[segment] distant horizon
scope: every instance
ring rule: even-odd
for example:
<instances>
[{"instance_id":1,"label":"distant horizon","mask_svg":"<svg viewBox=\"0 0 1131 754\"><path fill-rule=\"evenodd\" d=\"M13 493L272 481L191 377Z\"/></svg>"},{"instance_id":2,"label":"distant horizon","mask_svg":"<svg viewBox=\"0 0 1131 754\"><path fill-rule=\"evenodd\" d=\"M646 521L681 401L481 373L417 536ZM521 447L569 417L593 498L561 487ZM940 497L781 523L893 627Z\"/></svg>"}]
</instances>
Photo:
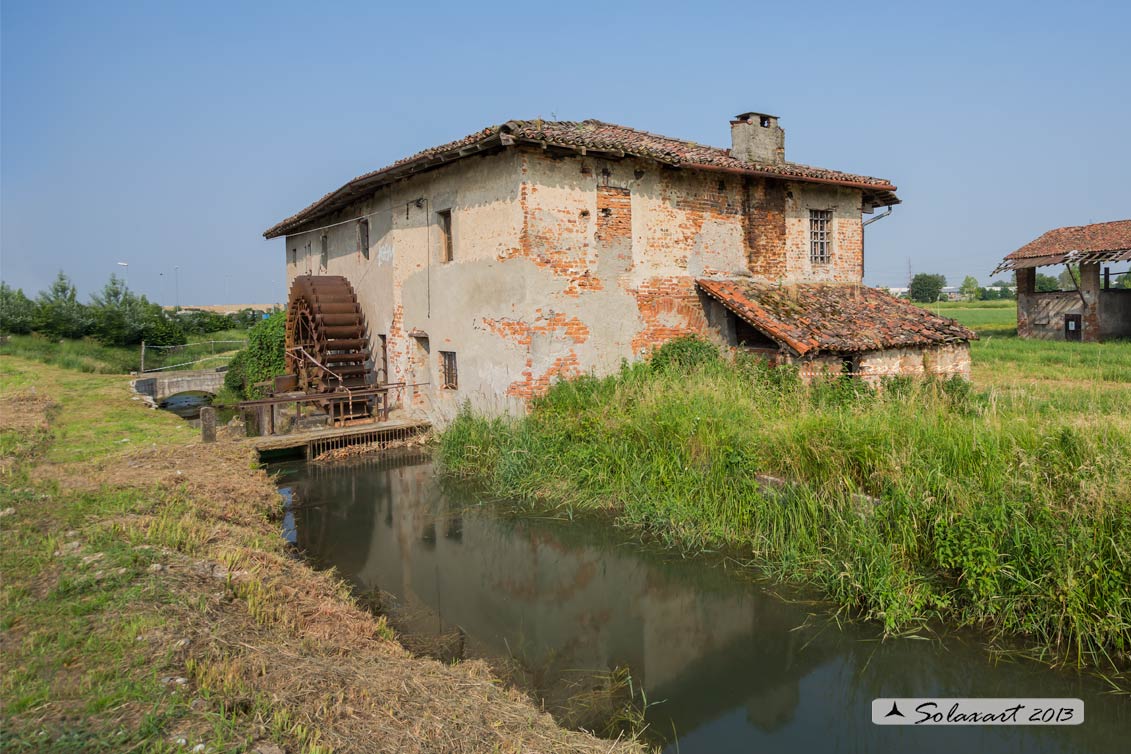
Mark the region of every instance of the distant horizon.
<instances>
[{"instance_id":1,"label":"distant horizon","mask_svg":"<svg viewBox=\"0 0 1131 754\"><path fill-rule=\"evenodd\" d=\"M283 241L264 241L263 231L355 177L508 118L595 119L725 148L732 115L752 110L780 115L788 161L889 179L904 202L865 231L865 284L903 288L915 272L943 274L952 286L971 274L984 286L1002 257L1053 228L1125 219L1131 214L1131 147L1126 138L1131 98L1112 96L1126 87L1125 29L1131 21L1131 6L957 3L866 17L837 4L737 9L709 2L696 5L692 35L686 14L654 4L601 4L601 25L535 8L518 17L468 16L462 5L382 8L347 2L325 9L286 1L264 9L204 1L188 5L5 2L0 9L0 279L34 297L63 269L85 299L127 262L130 289L160 303L286 300ZM380 49L341 41L343 27L380 38ZM427 55L408 32L426 25L430 31ZM461 22L434 25L436 13Z\"/></svg>"}]
</instances>

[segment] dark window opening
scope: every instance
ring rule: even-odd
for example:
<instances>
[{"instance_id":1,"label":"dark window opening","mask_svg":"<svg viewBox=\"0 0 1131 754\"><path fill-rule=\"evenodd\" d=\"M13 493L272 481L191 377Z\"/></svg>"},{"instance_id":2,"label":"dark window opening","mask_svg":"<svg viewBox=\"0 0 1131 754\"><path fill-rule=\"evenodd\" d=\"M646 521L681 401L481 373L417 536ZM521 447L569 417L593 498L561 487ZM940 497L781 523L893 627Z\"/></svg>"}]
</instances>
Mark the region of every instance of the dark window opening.
<instances>
[{"instance_id":1,"label":"dark window opening","mask_svg":"<svg viewBox=\"0 0 1131 754\"><path fill-rule=\"evenodd\" d=\"M441 237L441 263L447 263L453 261L454 257L454 247L452 233L452 214L450 209L437 212L438 221Z\"/></svg>"},{"instance_id":2,"label":"dark window opening","mask_svg":"<svg viewBox=\"0 0 1131 754\"><path fill-rule=\"evenodd\" d=\"M411 366L413 379L418 384L431 384L430 365L430 343L427 335L415 335L410 333L415 345L411 359Z\"/></svg>"},{"instance_id":3,"label":"dark window opening","mask_svg":"<svg viewBox=\"0 0 1131 754\"><path fill-rule=\"evenodd\" d=\"M760 126L767 129L771 125L769 116L760 116Z\"/></svg>"},{"instance_id":4,"label":"dark window opening","mask_svg":"<svg viewBox=\"0 0 1131 754\"><path fill-rule=\"evenodd\" d=\"M717 190L721 193L725 192L726 188L726 184L724 180L719 180L717 184Z\"/></svg>"},{"instance_id":5,"label":"dark window opening","mask_svg":"<svg viewBox=\"0 0 1131 754\"><path fill-rule=\"evenodd\" d=\"M321 234L320 268L327 269L328 265L329 251L329 243L327 234Z\"/></svg>"},{"instance_id":6,"label":"dark window opening","mask_svg":"<svg viewBox=\"0 0 1131 754\"><path fill-rule=\"evenodd\" d=\"M366 259L370 258L369 224L367 218L358 220L357 229L357 237L359 249Z\"/></svg>"},{"instance_id":7,"label":"dark window opening","mask_svg":"<svg viewBox=\"0 0 1131 754\"><path fill-rule=\"evenodd\" d=\"M773 340L741 318L731 314L734 324L736 343L739 347L747 348L779 350L778 344Z\"/></svg>"},{"instance_id":8,"label":"dark window opening","mask_svg":"<svg viewBox=\"0 0 1131 754\"><path fill-rule=\"evenodd\" d=\"M289 250L288 260L289 264L293 265L297 264L297 247Z\"/></svg>"},{"instance_id":9,"label":"dark window opening","mask_svg":"<svg viewBox=\"0 0 1131 754\"><path fill-rule=\"evenodd\" d=\"M442 389L447 389L454 390L458 388L458 376L455 352L445 351L440 351L441 381L441 385Z\"/></svg>"}]
</instances>

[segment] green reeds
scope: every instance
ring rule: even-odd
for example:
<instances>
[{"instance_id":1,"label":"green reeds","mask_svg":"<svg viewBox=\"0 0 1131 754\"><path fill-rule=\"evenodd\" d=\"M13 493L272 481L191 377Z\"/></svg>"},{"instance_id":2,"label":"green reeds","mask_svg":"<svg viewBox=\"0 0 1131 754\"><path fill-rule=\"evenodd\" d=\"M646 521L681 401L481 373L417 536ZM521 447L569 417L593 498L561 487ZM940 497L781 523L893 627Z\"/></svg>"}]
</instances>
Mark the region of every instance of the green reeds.
<instances>
[{"instance_id":1,"label":"green reeds","mask_svg":"<svg viewBox=\"0 0 1131 754\"><path fill-rule=\"evenodd\" d=\"M905 632L936 618L1017 638L1046 660L1126 671L1131 653L1131 476L1131 421L1126 412L1131 383L1109 390L974 389L965 381L895 380L878 392L850 379L804 386L791 371L678 344L680 352L630 366L605 379L586 377L558 384L521 420L485 419L464 411L441 438L440 453L450 473L477 478L492 494L543 507L612 512L619 521L684 552L728 550L768 577L815 586L845 612L880 621L889 633ZM787 480L785 487L768 486L760 474Z\"/></svg>"}]
</instances>

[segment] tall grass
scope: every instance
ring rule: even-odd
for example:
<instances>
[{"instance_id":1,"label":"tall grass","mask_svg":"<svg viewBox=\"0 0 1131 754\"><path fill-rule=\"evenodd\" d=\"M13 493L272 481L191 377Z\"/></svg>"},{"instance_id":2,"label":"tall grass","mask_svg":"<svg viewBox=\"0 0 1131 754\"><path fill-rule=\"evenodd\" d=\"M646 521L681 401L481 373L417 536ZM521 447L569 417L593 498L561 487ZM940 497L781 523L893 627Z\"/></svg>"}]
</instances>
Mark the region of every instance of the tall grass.
<instances>
[{"instance_id":1,"label":"tall grass","mask_svg":"<svg viewBox=\"0 0 1131 754\"><path fill-rule=\"evenodd\" d=\"M612 514L617 521L685 551L727 550L766 576L816 587L845 612L880 621L888 632L909 631L934 618L1023 638L1034 652L1049 660L1125 669L1131 652L1131 481L1125 466L1131 455L1131 419L1074 405L1061 406L1019 391L973 389L966 381L892 381L881 393L849 380L804 386L790 370L770 368L740 355L735 361L714 353L692 360L668 358L661 350L660 359L628 366L605 380L586 377L558 384L521 420L487 419L463 412L441 438L440 452L449 472L479 479L492 493L536 506ZM785 489L766 485L766 473L789 481Z\"/></svg>"}]
</instances>

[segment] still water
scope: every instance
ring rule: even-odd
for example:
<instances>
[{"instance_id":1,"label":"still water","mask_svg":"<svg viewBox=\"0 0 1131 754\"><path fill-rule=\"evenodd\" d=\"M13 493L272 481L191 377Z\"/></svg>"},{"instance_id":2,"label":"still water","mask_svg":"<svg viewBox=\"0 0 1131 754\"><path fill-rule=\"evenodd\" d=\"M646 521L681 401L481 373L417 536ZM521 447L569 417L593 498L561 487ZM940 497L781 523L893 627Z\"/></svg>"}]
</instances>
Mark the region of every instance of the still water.
<instances>
[{"instance_id":1,"label":"still water","mask_svg":"<svg viewBox=\"0 0 1131 754\"><path fill-rule=\"evenodd\" d=\"M212 396L208 393L196 391L189 391L176 394L168 398L160 404L160 408L171 412L182 418L192 420L199 419L201 408L212 404Z\"/></svg>"},{"instance_id":2,"label":"still water","mask_svg":"<svg viewBox=\"0 0 1131 754\"><path fill-rule=\"evenodd\" d=\"M627 666L635 687L645 689L651 730L662 735L668 752L861 752L904 751L973 754L980 752L1127 752L1131 738L1131 698L1109 694L1097 679L1025 663L994 662L976 641L951 636L943 642L909 639L880 641L874 625L831 625L821 606L781 597L713 563L680 559L643 549L605 524L498 515L489 506L479 507L473 493L441 486L426 455L408 454L333 465L278 465L279 485L292 504L286 520L286 535L319 567L332 567L387 613L409 647L450 659L480 657L520 670L525 684L552 709L593 674ZM971 697L1072 697L1085 699L1086 723L1070 727L878 727L869 722L873 697Z\"/></svg>"}]
</instances>

